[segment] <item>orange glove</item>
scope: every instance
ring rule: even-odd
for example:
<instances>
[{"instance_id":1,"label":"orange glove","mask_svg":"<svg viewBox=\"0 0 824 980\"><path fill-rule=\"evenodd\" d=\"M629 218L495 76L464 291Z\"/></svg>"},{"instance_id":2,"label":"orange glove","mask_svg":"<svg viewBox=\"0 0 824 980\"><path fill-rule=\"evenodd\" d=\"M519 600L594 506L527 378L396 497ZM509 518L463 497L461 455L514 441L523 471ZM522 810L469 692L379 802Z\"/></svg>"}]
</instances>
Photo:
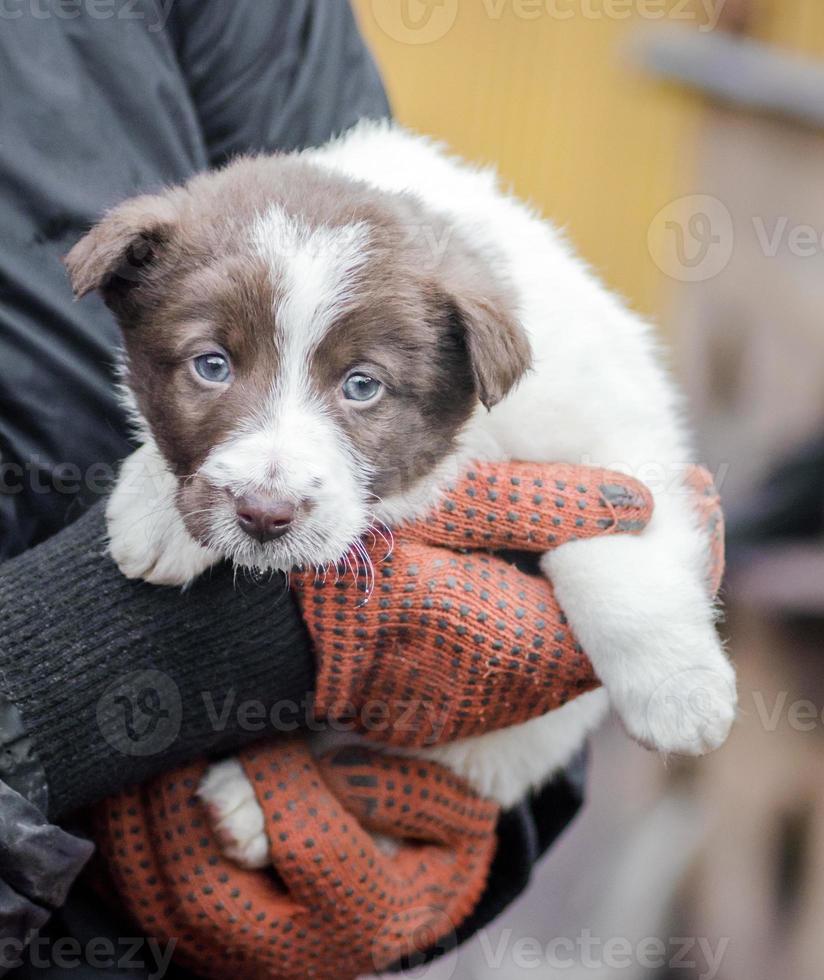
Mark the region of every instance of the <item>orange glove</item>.
<instances>
[{"instance_id":1,"label":"orange glove","mask_svg":"<svg viewBox=\"0 0 824 980\"><path fill-rule=\"evenodd\" d=\"M591 666L571 632L546 578L523 572L502 558L479 551L455 553L466 548L542 553L573 539L643 530L653 508L650 492L639 482L607 470L563 464L548 465L509 463L475 465L448 491L431 517L397 531L390 555L382 540L367 546L375 573L359 564L359 572L323 582L308 572L291 580L314 644L318 666L315 707L319 717L344 723L384 744L411 747L447 742L519 723L540 715L599 685Z\"/></svg>"},{"instance_id":2,"label":"orange glove","mask_svg":"<svg viewBox=\"0 0 824 980\"><path fill-rule=\"evenodd\" d=\"M437 764L390 757L362 749L341 749L315 761L301 740L293 738L246 751L239 756L266 816L273 865L277 873L241 870L222 855L195 790L207 765L194 764L102 804L96 809L94 833L115 889L142 930L162 942L176 941L175 958L201 976L222 980L232 974L248 980L286 980L311 977L345 980L386 968L401 957L423 951L459 925L480 899L494 851L498 809ZM377 832L401 843L390 856L370 834Z\"/></svg>"}]
</instances>

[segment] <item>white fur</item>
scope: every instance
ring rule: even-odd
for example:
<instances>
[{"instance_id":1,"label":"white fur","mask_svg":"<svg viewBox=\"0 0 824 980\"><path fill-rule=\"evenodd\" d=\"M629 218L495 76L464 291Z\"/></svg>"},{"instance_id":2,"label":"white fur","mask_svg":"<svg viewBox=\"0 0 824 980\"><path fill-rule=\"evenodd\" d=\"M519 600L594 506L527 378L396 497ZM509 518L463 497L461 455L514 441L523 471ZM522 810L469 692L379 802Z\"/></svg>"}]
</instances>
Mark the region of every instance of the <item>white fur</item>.
<instances>
[{"instance_id":1,"label":"white fur","mask_svg":"<svg viewBox=\"0 0 824 980\"><path fill-rule=\"evenodd\" d=\"M642 479L652 473L656 511L644 534L573 542L547 555L542 562L575 633L589 655L627 729L634 737L662 751L696 754L718 746L727 735L735 714L734 674L714 629L714 609L705 592L706 542L697 531L690 500L679 477L693 457L671 381L661 365L651 328L609 293L549 224L498 188L494 171L473 169L450 157L428 140L382 124L364 124L340 140L304 155L315 161L389 191L410 191L448 217L474 246L486 251L519 296L519 316L533 347L535 370L490 414L479 410L465 435L463 449L471 455L528 460L581 462L618 467ZM557 712L529 725L530 739L545 725L546 743L543 758L547 774L561 764L564 752L555 730ZM461 766L468 757L461 746L438 750L438 756ZM517 731L497 735L519 753ZM581 717L580 741L585 737L591 719Z\"/></svg>"},{"instance_id":2,"label":"white fur","mask_svg":"<svg viewBox=\"0 0 824 980\"><path fill-rule=\"evenodd\" d=\"M535 370L491 413L479 409L464 433L460 457L587 463L622 469L649 484L657 506L650 526L639 537L620 536L569 543L542 558L574 632L590 658L627 730L639 740L662 751L697 754L722 744L733 721L736 701L734 675L715 632L713 605L704 592L705 541L697 530L688 495L679 476L694 456L681 420L675 391L659 359L652 330L606 290L552 227L498 187L493 171L473 169L455 160L427 140L390 126L368 123L323 148L304 153L308 160L390 191L410 191L451 220L473 246L485 251L518 295L518 313L534 350ZM434 749L428 753L468 779L478 790L510 805L565 764L604 715L606 697L595 691L547 715L510 729ZM386 500L375 516L393 523L421 509L428 487L416 487L411 494ZM254 453L238 455L240 471Z\"/></svg>"},{"instance_id":3,"label":"white fur","mask_svg":"<svg viewBox=\"0 0 824 980\"><path fill-rule=\"evenodd\" d=\"M270 864L268 842L264 830L264 816L255 796L252 786L239 762L231 757L210 767L199 788L198 793L207 805L213 827L227 856L244 868L262 868Z\"/></svg>"},{"instance_id":4,"label":"white fur","mask_svg":"<svg viewBox=\"0 0 824 980\"><path fill-rule=\"evenodd\" d=\"M271 269L274 282L283 289L284 297L279 307L276 321L287 366L282 377L303 376L311 353L340 314L345 311L348 300L357 284L357 274L364 264L368 255L369 234L366 224L358 223L331 228L312 228L279 207L274 207L257 218L252 230L252 239L255 250Z\"/></svg>"},{"instance_id":5,"label":"white fur","mask_svg":"<svg viewBox=\"0 0 824 980\"><path fill-rule=\"evenodd\" d=\"M364 504L368 470L330 419L324 406L298 378L287 378L274 385L267 402L239 423L233 435L212 450L198 472L212 484L237 496L259 490L307 509L285 539L262 548L238 527L233 506L229 499L212 514L212 540L216 548L239 564L263 570L278 569L287 571L296 565L322 566L337 561L368 527L369 513Z\"/></svg>"},{"instance_id":6,"label":"white fur","mask_svg":"<svg viewBox=\"0 0 824 980\"><path fill-rule=\"evenodd\" d=\"M286 571L297 565L323 566L337 561L367 529L370 515L365 504L368 470L331 420L323 403L312 394L307 371L313 352L336 319L344 312L368 253L368 230L360 223L333 228L312 228L275 206L255 221L251 234L254 251L267 262L278 297L273 313L281 365L267 401L240 420L233 435L212 450L199 472L210 484L237 497L250 492L262 492L305 509L286 541L261 548L238 527L230 497L211 516L213 547L240 564L263 571L274 569Z\"/></svg>"},{"instance_id":7,"label":"white fur","mask_svg":"<svg viewBox=\"0 0 824 980\"><path fill-rule=\"evenodd\" d=\"M169 470L152 437L147 434L145 443L124 461L115 487L108 501L106 513L109 538L109 552L123 574L130 578L141 579L160 585L187 585L221 557L217 551L204 548L191 537L176 506L177 481Z\"/></svg>"}]
</instances>

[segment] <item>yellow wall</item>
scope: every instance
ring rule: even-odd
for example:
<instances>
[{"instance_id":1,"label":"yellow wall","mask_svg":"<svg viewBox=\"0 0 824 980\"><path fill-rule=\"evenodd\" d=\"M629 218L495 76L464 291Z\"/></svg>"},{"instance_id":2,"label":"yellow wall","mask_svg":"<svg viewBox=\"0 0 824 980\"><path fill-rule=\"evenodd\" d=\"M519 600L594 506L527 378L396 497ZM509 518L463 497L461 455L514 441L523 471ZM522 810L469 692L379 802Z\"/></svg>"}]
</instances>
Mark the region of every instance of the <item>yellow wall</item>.
<instances>
[{"instance_id":1,"label":"yellow wall","mask_svg":"<svg viewBox=\"0 0 824 980\"><path fill-rule=\"evenodd\" d=\"M624 56L623 43L638 21L577 16L561 19L543 14L532 20L518 16L517 0L443 0L442 13L455 3L455 23L442 37L425 44L408 43L397 10L400 0L355 0L363 28L383 70L397 116L410 127L442 137L461 154L476 161L494 161L514 189L565 228L583 255L640 310L655 314L661 309L661 278L647 251L647 229L654 214L673 197L689 161L699 104L689 95L654 84L639 75ZM563 12L578 0L554 0L549 8ZM412 12L423 0L408 0ZM597 0L591 0L588 9L597 9ZM395 22L386 12L395 7ZM501 10L497 20L488 11Z\"/></svg>"},{"instance_id":2,"label":"yellow wall","mask_svg":"<svg viewBox=\"0 0 824 980\"><path fill-rule=\"evenodd\" d=\"M657 211L687 188L701 107L698 97L640 76L625 54L626 42L636 29L661 25L641 15L661 8L662 0L355 0L361 23L382 68L398 119L416 129L440 136L470 160L494 161L514 189L567 229L576 246L605 279L643 313L662 315L669 285L651 259L647 245L648 228ZM754 34L809 53L824 53L824 0L754 0ZM426 5L433 3L432 16L425 30L403 24L400 7L406 3L408 16L424 18ZM668 11L683 10L683 0L663 0ZM702 16L683 27L706 26ZM619 17L592 14L605 10L619 13ZM701 11L705 0L691 0ZM627 20L620 13L634 11Z\"/></svg>"},{"instance_id":3,"label":"yellow wall","mask_svg":"<svg viewBox=\"0 0 824 980\"><path fill-rule=\"evenodd\" d=\"M753 0L753 18L752 33L759 38L796 51L804 55L819 58L824 57L824 2L820 0Z\"/></svg>"}]
</instances>

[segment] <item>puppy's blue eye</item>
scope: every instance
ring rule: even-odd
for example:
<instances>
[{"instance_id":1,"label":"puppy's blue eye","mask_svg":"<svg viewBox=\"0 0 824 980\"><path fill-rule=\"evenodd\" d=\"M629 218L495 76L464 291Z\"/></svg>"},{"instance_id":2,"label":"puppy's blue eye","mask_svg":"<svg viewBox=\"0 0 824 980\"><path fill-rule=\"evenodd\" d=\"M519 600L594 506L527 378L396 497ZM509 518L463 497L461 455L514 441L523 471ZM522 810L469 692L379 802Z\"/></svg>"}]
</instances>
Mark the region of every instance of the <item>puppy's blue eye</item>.
<instances>
[{"instance_id":1,"label":"puppy's blue eye","mask_svg":"<svg viewBox=\"0 0 824 980\"><path fill-rule=\"evenodd\" d=\"M347 377L343 385L343 392L346 399L358 402L367 402L373 400L380 392L382 388L381 382L367 375L357 373L353 373Z\"/></svg>"},{"instance_id":2,"label":"puppy's blue eye","mask_svg":"<svg viewBox=\"0 0 824 980\"><path fill-rule=\"evenodd\" d=\"M227 382L231 376L231 366L228 358L223 354L214 352L196 357L193 361L194 368L197 374L207 382L219 384Z\"/></svg>"}]
</instances>

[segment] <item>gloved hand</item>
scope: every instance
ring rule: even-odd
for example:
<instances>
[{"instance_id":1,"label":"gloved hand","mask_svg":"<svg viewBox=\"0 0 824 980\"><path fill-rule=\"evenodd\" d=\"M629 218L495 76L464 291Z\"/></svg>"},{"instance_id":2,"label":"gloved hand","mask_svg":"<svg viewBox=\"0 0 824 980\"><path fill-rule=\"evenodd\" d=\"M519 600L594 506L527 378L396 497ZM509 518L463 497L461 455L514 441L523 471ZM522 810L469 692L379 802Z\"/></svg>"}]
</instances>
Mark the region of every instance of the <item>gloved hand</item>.
<instances>
[{"instance_id":1,"label":"gloved hand","mask_svg":"<svg viewBox=\"0 0 824 980\"><path fill-rule=\"evenodd\" d=\"M196 790L206 766L194 765L106 803L97 812L96 834L117 890L142 929L159 938L176 938L179 958L206 977L223 977L237 960L249 978L333 976L340 980L385 968L403 954L422 950L457 927L478 899L493 855L497 809L437 765L347 749L315 762L298 739L271 745L240 757L263 814L274 871L243 871L223 856ZM320 655L318 712L367 719L362 730L380 740L414 746L485 731L539 714L598 684L588 661L569 632L546 579L519 573L503 559L481 553L455 554L442 545L543 551L575 536L640 530L652 511L648 491L623 476L589 469L510 464L477 467L447 495L431 518L398 533L391 558L377 566L377 583L367 605L358 604L370 591L367 576L318 585L307 575L296 584ZM713 544L707 579L716 588L723 562L721 514L708 475L696 470L690 481ZM397 841L395 854L384 853L368 832L385 834ZM437 726L426 702L445 712ZM379 725L369 710L382 703ZM384 548L376 543L369 552L382 559ZM386 732L387 720L405 729Z\"/></svg>"},{"instance_id":2,"label":"gloved hand","mask_svg":"<svg viewBox=\"0 0 824 980\"><path fill-rule=\"evenodd\" d=\"M332 977L343 980L382 970L403 956L424 950L453 929L469 914L482 893L495 845L498 806L475 795L464 783L435 763L401 759L350 746L314 760L302 740L295 737L244 751L239 757L265 814L272 862L276 873L242 870L222 855L195 791L206 768L204 763L189 766L106 802L96 810L95 835L118 895L143 930L162 943L176 940L175 958L201 976L223 980L233 974L248 980L282 980ZM371 835L379 834L398 842L390 853Z\"/></svg>"},{"instance_id":3,"label":"gloved hand","mask_svg":"<svg viewBox=\"0 0 824 980\"><path fill-rule=\"evenodd\" d=\"M355 555L358 573L324 581L311 573L293 574L292 583L313 641L317 661L316 712L319 717L344 723L381 743L409 747L448 742L520 723L556 708L600 683L572 633L545 577L526 573L490 551L532 552L537 555L576 538L642 531L654 509L649 491L637 481L608 470L564 464L544 465L508 462L476 464L446 492L436 509L425 519L396 531L390 555L382 539L364 543L369 563Z\"/></svg>"}]
</instances>

